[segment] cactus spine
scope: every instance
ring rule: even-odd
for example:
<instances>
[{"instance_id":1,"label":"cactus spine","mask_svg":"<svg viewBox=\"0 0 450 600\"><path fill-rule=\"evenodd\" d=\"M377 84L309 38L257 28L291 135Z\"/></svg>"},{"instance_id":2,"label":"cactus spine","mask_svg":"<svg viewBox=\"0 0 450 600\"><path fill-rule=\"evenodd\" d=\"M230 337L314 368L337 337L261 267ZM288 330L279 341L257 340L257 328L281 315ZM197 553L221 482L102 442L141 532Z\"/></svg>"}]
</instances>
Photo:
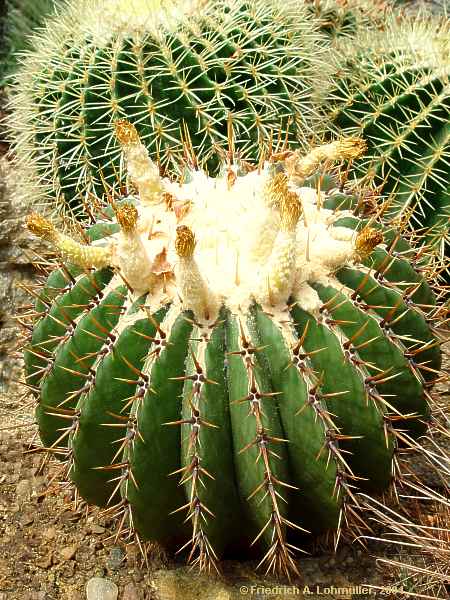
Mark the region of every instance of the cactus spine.
<instances>
[{"instance_id":1,"label":"cactus spine","mask_svg":"<svg viewBox=\"0 0 450 600\"><path fill-rule=\"evenodd\" d=\"M167 3L156 11L153 0L112 1L96 0L73 0L50 26L53 34L37 41L17 79L17 92L13 102L12 132L21 176L34 203L39 199L66 212L71 210L82 216L84 203L93 196L101 198L107 187L124 180L120 150L114 135L113 123L122 117L134 123L143 141L160 168L170 171L195 152L212 172L217 166L217 153L228 147L228 132L232 122L235 150L251 158L255 147L276 137L293 145L316 119L312 101L318 87L323 89L327 80L327 68L318 68L322 53L320 38L311 20L291 2L252 0L215 0L199 8L188 2Z\"/></svg>"},{"instance_id":2,"label":"cactus spine","mask_svg":"<svg viewBox=\"0 0 450 600\"><path fill-rule=\"evenodd\" d=\"M450 104L449 63L449 29L447 20L436 18L423 19L423 15L411 20L391 21L384 31L376 35L361 35L349 45L340 62L341 75L331 99L332 106L325 107L331 114L332 121L342 131L365 137L370 151L359 163L359 173L364 175L368 171L383 188L383 193L390 196L390 204L386 212L386 217L409 221L411 228L423 238L423 243L432 248L439 258L440 268L448 269L448 236L450 217L450 188L447 174L450 161L450 144L448 116Z\"/></svg>"},{"instance_id":3,"label":"cactus spine","mask_svg":"<svg viewBox=\"0 0 450 600\"><path fill-rule=\"evenodd\" d=\"M396 233L338 208L343 194L321 194L301 184L324 161L358 158L365 145L355 138L329 144L304 157L296 150L269 156L253 170L231 154L223 174L215 179L196 169L181 184L159 176L133 125L119 120L115 130L137 194L114 203L114 217L109 221L105 215L86 232L91 244L69 238L36 213L27 217L28 229L48 240L67 263L53 272L38 299L32 337L25 351L27 381L38 398L37 417L43 446L67 462L67 473L84 499L120 516L121 532L187 550L188 561L202 569L218 568L218 558L247 541L261 548L264 567L287 574L297 571L294 555L295 532L333 532L338 540L343 520L357 529L355 490L384 491L391 483L397 436L423 432L428 414L427 397L440 368L439 344L430 326L438 310L429 286L410 264L411 249Z\"/></svg>"}]
</instances>

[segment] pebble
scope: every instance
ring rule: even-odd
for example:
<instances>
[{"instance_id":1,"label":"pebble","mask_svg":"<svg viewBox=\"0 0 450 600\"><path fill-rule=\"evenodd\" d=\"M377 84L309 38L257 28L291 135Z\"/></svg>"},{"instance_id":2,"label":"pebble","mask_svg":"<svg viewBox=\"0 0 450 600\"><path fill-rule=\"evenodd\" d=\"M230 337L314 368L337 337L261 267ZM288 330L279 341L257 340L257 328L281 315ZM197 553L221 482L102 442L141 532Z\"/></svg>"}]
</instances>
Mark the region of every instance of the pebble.
<instances>
[{"instance_id":1,"label":"pebble","mask_svg":"<svg viewBox=\"0 0 450 600\"><path fill-rule=\"evenodd\" d=\"M51 550L49 553L36 562L37 566L38 566L44 569L48 569L52 566L53 562L53 554Z\"/></svg>"},{"instance_id":2,"label":"pebble","mask_svg":"<svg viewBox=\"0 0 450 600\"><path fill-rule=\"evenodd\" d=\"M43 491L46 487L46 478L43 476L34 476L33 479L32 483L32 487L35 492L39 492Z\"/></svg>"},{"instance_id":3,"label":"pebble","mask_svg":"<svg viewBox=\"0 0 450 600\"><path fill-rule=\"evenodd\" d=\"M33 596L32 597L33 600L49 600L49 598L48 594L44 591L38 591L40 592L35 592Z\"/></svg>"},{"instance_id":4,"label":"pebble","mask_svg":"<svg viewBox=\"0 0 450 600\"><path fill-rule=\"evenodd\" d=\"M32 524L34 520L34 517L31 515L27 514L20 516L20 524L23 526L27 526Z\"/></svg>"},{"instance_id":5,"label":"pebble","mask_svg":"<svg viewBox=\"0 0 450 600\"><path fill-rule=\"evenodd\" d=\"M122 600L140 600L140 597L136 588L134 584L132 583L128 583L125 587L123 593Z\"/></svg>"},{"instance_id":6,"label":"pebble","mask_svg":"<svg viewBox=\"0 0 450 600\"><path fill-rule=\"evenodd\" d=\"M101 534L105 532L106 528L99 525L94 524L90 526L89 529L92 534Z\"/></svg>"},{"instance_id":7,"label":"pebble","mask_svg":"<svg viewBox=\"0 0 450 600\"><path fill-rule=\"evenodd\" d=\"M216 600L232 600L232 589L226 582L210 576L192 572L185 568L181 568L174 570L159 570L154 573L152 584L160 600L197 600L201 599Z\"/></svg>"},{"instance_id":8,"label":"pebble","mask_svg":"<svg viewBox=\"0 0 450 600\"><path fill-rule=\"evenodd\" d=\"M55 539L56 535L56 528L52 526L50 526L43 531L43 537L47 540L51 541L51 540Z\"/></svg>"},{"instance_id":9,"label":"pebble","mask_svg":"<svg viewBox=\"0 0 450 600\"><path fill-rule=\"evenodd\" d=\"M123 551L120 547L113 547L110 551L108 560L107 561L107 567L112 570L116 570L120 568L125 555Z\"/></svg>"},{"instance_id":10,"label":"pebble","mask_svg":"<svg viewBox=\"0 0 450 600\"><path fill-rule=\"evenodd\" d=\"M94 577L89 580L86 586L86 596L87 600L117 600L118 596L118 587L110 580L98 577Z\"/></svg>"},{"instance_id":11,"label":"pebble","mask_svg":"<svg viewBox=\"0 0 450 600\"><path fill-rule=\"evenodd\" d=\"M77 546L76 545L72 545L61 549L60 552L61 557L65 560L71 560L75 555L77 550Z\"/></svg>"},{"instance_id":12,"label":"pebble","mask_svg":"<svg viewBox=\"0 0 450 600\"><path fill-rule=\"evenodd\" d=\"M32 492L32 486L30 480L23 479L17 483L16 490L16 497L19 505L22 505L26 503L30 500Z\"/></svg>"}]
</instances>

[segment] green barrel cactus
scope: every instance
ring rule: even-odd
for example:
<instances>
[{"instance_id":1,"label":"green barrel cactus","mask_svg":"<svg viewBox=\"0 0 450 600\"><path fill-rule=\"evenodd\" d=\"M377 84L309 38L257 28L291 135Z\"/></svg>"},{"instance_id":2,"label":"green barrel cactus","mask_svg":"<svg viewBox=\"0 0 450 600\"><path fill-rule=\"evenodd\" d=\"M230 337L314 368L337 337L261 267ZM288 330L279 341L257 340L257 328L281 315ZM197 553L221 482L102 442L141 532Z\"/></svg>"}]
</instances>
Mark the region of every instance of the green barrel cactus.
<instances>
[{"instance_id":1,"label":"green barrel cactus","mask_svg":"<svg viewBox=\"0 0 450 600\"><path fill-rule=\"evenodd\" d=\"M212 173L217 165L216 155L229 146L228 132L233 128L235 149L244 157L255 158L252 151L263 142L298 144L301 136L315 121L314 97L317 89L326 86L328 69L320 64L323 51L321 37L304 9L280 0L215 0L202 4L180 0L160 7L155 0L73 0L48 26L52 32L36 42L17 78L16 94L12 102L12 136L17 157L17 168L33 203L40 201L86 217L92 198L101 198L107 188L121 181L123 171L112 125L116 119L125 118L134 124L151 155L165 173L169 172L193 151Z\"/></svg>"},{"instance_id":2,"label":"green barrel cactus","mask_svg":"<svg viewBox=\"0 0 450 600\"><path fill-rule=\"evenodd\" d=\"M361 34L344 49L338 66L339 72L334 92L325 107L339 131L364 137L368 145L368 154L355 164L358 174L370 173L389 199L385 217L409 222L410 228L423 238L422 243L435 250L441 265L448 269L450 209L450 186L448 174L450 162L450 126L448 118L450 107L449 28L447 19L433 18L425 19L421 16L415 19L388 22L385 31L369 36Z\"/></svg>"},{"instance_id":3,"label":"green barrel cactus","mask_svg":"<svg viewBox=\"0 0 450 600\"><path fill-rule=\"evenodd\" d=\"M302 185L322 164L356 158L365 145L355 137L315 148L305 157L298 150L269 154L254 167L231 153L217 178L193 168L178 182L161 177L132 124L120 120L115 127L135 193L112 201L78 243L36 212L27 217L28 229L50 242L61 259L38 297L32 337L24 350L27 380L37 399L36 415L43 447L67 462L67 474L83 499L120 515L120 528L186 553L188 561L202 569L218 566L219 557L241 551L244 544L258 548L265 568L285 573L296 572L295 549L304 534L339 536L344 525L358 535L364 520L356 517L357 492L378 493L388 489L393 480L397 438L424 433L429 414L428 393L440 371L440 349L432 324L440 310L426 281L414 268L409 245L395 231L354 215L355 198L332 188L327 194Z\"/></svg>"}]
</instances>

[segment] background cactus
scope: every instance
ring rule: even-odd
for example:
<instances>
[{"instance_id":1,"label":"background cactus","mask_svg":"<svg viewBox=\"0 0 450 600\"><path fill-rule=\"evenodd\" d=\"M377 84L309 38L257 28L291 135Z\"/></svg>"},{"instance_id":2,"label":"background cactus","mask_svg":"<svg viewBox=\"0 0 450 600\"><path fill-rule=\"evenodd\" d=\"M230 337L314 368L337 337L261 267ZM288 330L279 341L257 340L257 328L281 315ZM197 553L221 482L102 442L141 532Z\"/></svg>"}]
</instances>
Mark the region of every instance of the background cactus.
<instances>
[{"instance_id":1,"label":"background cactus","mask_svg":"<svg viewBox=\"0 0 450 600\"><path fill-rule=\"evenodd\" d=\"M29 47L31 33L44 24L45 18L52 14L54 7L54 0L6 0L2 5L2 16L0 20L0 85L4 85L17 67L17 54L23 51Z\"/></svg>"},{"instance_id":2,"label":"background cactus","mask_svg":"<svg viewBox=\"0 0 450 600\"><path fill-rule=\"evenodd\" d=\"M385 31L368 35L361 34L344 48L338 66L339 76L335 90L331 95L331 104L325 106L334 124L343 132L360 135L368 142L368 154L355 164L357 173L374 175L377 185L383 185L383 193L390 196L390 204L386 212L386 217L408 220L411 228L424 237L422 241L438 252L442 268L448 269L448 237L450 217L450 187L448 173L450 162L450 144L448 116L450 103L449 64L449 25L447 19L427 18L421 15L413 20L389 21Z\"/></svg>"},{"instance_id":3,"label":"background cactus","mask_svg":"<svg viewBox=\"0 0 450 600\"><path fill-rule=\"evenodd\" d=\"M119 120L116 126L130 178L138 194L113 202L114 218L110 207L85 234L93 243L77 243L36 213L27 217L29 230L49 241L67 264L54 271L38 297L32 338L25 350L27 382L38 398L37 417L43 446L67 461L67 473L84 499L120 516L122 533L187 549L188 561L202 568L215 567L219 557L256 539L266 568L287 573L298 570L292 554L301 532L334 532L337 540L343 525L358 536L365 522L357 516L357 490L381 492L392 484L397 437L424 432L428 411L427 397L440 369L440 345L430 326L439 312L430 289L408 260L411 250L397 232L363 220L340 206L353 200L341 193L321 194L302 185L321 163L358 157L364 147L359 139L345 140L314 149L306 158L293 150L267 156L257 169L242 163L230 152L221 176L213 179L198 169L185 175L184 184L162 179L131 124Z\"/></svg>"},{"instance_id":4,"label":"background cactus","mask_svg":"<svg viewBox=\"0 0 450 600\"><path fill-rule=\"evenodd\" d=\"M49 22L47 31L35 44L17 78L17 92L13 102L12 130L20 175L32 201L47 201L64 211L82 212L84 201L91 196L101 197L107 186L121 181L120 150L116 144L112 125L115 119L123 117L134 123L152 155L164 170L179 166L185 141L213 172L217 163L217 153L227 145L230 122L235 133L235 149L250 157L263 140L273 139L296 144L314 121L313 97L316 89L325 86L328 70L321 62L321 38L304 10L295 3L278 0L214 0L199 8L195 2L167 3L157 11L153 0L108 1L100 0L74 0L57 19Z\"/></svg>"}]
</instances>

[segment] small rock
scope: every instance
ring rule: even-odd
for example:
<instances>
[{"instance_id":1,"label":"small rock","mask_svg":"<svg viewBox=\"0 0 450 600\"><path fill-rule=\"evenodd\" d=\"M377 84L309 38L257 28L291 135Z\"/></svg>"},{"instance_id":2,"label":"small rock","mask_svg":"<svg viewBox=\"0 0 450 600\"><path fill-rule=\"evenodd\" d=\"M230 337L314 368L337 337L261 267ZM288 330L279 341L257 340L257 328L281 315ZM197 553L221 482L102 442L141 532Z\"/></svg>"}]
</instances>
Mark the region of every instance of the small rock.
<instances>
[{"instance_id":1,"label":"small rock","mask_svg":"<svg viewBox=\"0 0 450 600\"><path fill-rule=\"evenodd\" d=\"M38 492L43 490L46 486L46 478L43 476L34 476L32 482L32 487L35 492Z\"/></svg>"},{"instance_id":2,"label":"small rock","mask_svg":"<svg viewBox=\"0 0 450 600\"><path fill-rule=\"evenodd\" d=\"M52 526L50 526L43 531L43 536L46 540L50 541L55 539L56 535L56 528Z\"/></svg>"},{"instance_id":3,"label":"small rock","mask_svg":"<svg viewBox=\"0 0 450 600\"><path fill-rule=\"evenodd\" d=\"M37 535L36 532L32 532L28 538L27 541L28 545L32 547L37 547L41 545L41 540L40 536Z\"/></svg>"},{"instance_id":4,"label":"small rock","mask_svg":"<svg viewBox=\"0 0 450 600\"><path fill-rule=\"evenodd\" d=\"M159 600L196 600L206 598L209 600L231 600L232 596L232 590L225 582L210 576L195 574L183 567L175 570L159 570L154 573L152 583L155 588Z\"/></svg>"},{"instance_id":5,"label":"small rock","mask_svg":"<svg viewBox=\"0 0 450 600\"><path fill-rule=\"evenodd\" d=\"M80 594L78 590L75 586L65 586L65 591L64 600L80 600Z\"/></svg>"},{"instance_id":6,"label":"small rock","mask_svg":"<svg viewBox=\"0 0 450 600\"><path fill-rule=\"evenodd\" d=\"M119 547L113 547L110 551L108 560L107 561L107 567L112 570L116 570L119 569L125 556L123 550Z\"/></svg>"},{"instance_id":7,"label":"small rock","mask_svg":"<svg viewBox=\"0 0 450 600\"><path fill-rule=\"evenodd\" d=\"M34 517L31 515L27 514L20 516L20 524L23 526L27 526L32 524L34 520Z\"/></svg>"},{"instance_id":8,"label":"small rock","mask_svg":"<svg viewBox=\"0 0 450 600\"><path fill-rule=\"evenodd\" d=\"M117 600L118 594L118 587L111 581L107 579L96 577L89 579L86 588L86 594L87 600Z\"/></svg>"},{"instance_id":9,"label":"small rock","mask_svg":"<svg viewBox=\"0 0 450 600\"><path fill-rule=\"evenodd\" d=\"M61 557L65 560L71 560L75 555L77 550L77 546L76 545L72 545L61 549L60 552Z\"/></svg>"},{"instance_id":10,"label":"small rock","mask_svg":"<svg viewBox=\"0 0 450 600\"><path fill-rule=\"evenodd\" d=\"M90 526L89 529L92 534L101 534L105 532L106 528L96 524L94 524Z\"/></svg>"},{"instance_id":11,"label":"small rock","mask_svg":"<svg viewBox=\"0 0 450 600\"><path fill-rule=\"evenodd\" d=\"M128 583L125 587L123 593L122 600L140 600L140 597L136 588L134 584L132 583Z\"/></svg>"},{"instance_id":12,"label":"small rock","mask_svg":"<svg viewBox=\"0 0 450 600\"><path fill-rule=\"evenodd\" d=\"M47 569L51 567L53 563L53 554L54 553L50 552L48 554L43 557L43 558L36 562L37 566L38 566L44 569Z\"/></svg>"},{"instance_id":13,"label":"small rock","mask_svg":"<svg viewBox=\"0 0 450 600\"><path fill-rule=\"evenodd\" d=\"M49 598L49 597L45 591L41 591L37 592L34 592L31 597L31 600L48 600Z\"/></svg>"},{"instance_id":14,"label":"small rock","mask_svg":"<svg viewBox=\"0 0 450 600\"><path fill-rule=\"evenodd\" d=\"M24 479L18 482L16 488L16 495L19 505L23 505L30 500L32 492L32 486L29 480Z\"/></svg>"}]
</instances>

